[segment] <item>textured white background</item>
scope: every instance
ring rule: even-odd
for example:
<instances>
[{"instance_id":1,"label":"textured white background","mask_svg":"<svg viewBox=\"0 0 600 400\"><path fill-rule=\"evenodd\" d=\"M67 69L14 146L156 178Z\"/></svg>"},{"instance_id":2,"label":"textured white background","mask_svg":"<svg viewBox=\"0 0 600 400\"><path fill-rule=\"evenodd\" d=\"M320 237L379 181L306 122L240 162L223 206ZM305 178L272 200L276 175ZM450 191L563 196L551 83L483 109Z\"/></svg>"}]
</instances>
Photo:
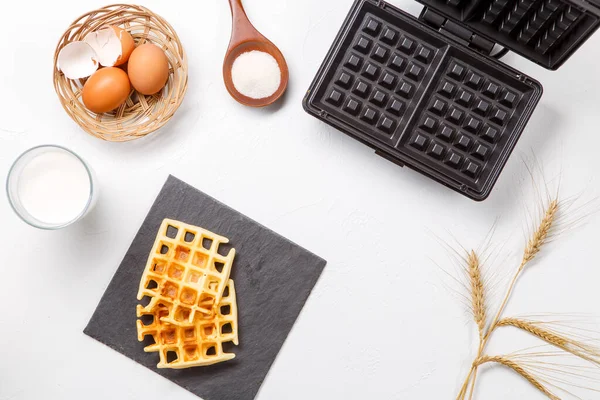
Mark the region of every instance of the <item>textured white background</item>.
<instances>
[{"instance_id":1,"label":"textured white background","mask_svg":"<svg viewBox=\"0 0 600 400\"><path fill-rule=\"evenodd\" d=\"M451 399L455 395L474 353L474 330L466 311L445 284L449 282L438 265L448 267L447 256L435 236L448 240L453 236L466 246L477 246L497 217L501 217L496 241L512 254L498 267L502 276L515 269L522 242L521 226L523 164L519 158L533 149L541 161L552 170L562 169L564 195L583 193L587 199L600 195L599 89L600 33L590 40L557 72L548 71L512 53L504 61L542 81L546 92L488 201L475 203L410 170L400 168L374 155L373 151L303 113L300 102L352 3L348 0L246 0L247 12L257 27L283 50L290 67L291 83L284 102L272 109L258 110L241 107L228 96L221 79L221 62L229 39L230 17L226 1L145 0L144 4L167 19L178 32L189 56L189 91L176 117L157 135L131 143L106 143L85 134L63 112L52 87L52 58L57 39L75 17L106 2L80 1L3 2L0 29L0 174L4 176L14 158L25 149L45 142L68 146L86 159L97 171L101 194L96 210L82 223L59 232L38 231L20 222L0 195L0 305L0 400L53 399L195 399L191 394L81 333L168 173L175 175L327 259L329 263L257 396L261 400L300 399ZM522 278L509 313L584 312L600 314L599 259L597 248L599 217L549 247L545 257ZM523 381L500 368L482 372L477 394L479 399L542 398ZM489 351L495 353L530 345L531 340L504 330ZM408 0L392 2L416 15L421 6Z\"/></svg>"}]
</instances>

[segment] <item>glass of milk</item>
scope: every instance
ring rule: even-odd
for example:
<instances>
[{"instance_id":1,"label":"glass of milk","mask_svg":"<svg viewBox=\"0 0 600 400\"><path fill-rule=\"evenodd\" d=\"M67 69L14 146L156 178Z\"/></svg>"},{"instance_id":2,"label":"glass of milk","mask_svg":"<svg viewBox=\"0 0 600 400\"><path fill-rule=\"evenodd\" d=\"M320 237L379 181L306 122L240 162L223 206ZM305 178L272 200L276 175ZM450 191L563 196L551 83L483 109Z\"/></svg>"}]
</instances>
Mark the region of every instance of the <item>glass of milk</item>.
<instances>
[{"instance_id":1,"label":"glass of milk","mask_svg":"<svg viewBox=\"0 0 600 400\"><path fill-rule=\"evenodd\" d=\"M84 217L93 207L97 198L97 191L94 184L95 178L94 172L84 160L72 151L61 146L49 145L42 145L28 150L18 157L9 171L6 186L9 202L16 213L23 221L37 228L51 230L63 228L72 224Z\"/></svg>"}]
</instances>

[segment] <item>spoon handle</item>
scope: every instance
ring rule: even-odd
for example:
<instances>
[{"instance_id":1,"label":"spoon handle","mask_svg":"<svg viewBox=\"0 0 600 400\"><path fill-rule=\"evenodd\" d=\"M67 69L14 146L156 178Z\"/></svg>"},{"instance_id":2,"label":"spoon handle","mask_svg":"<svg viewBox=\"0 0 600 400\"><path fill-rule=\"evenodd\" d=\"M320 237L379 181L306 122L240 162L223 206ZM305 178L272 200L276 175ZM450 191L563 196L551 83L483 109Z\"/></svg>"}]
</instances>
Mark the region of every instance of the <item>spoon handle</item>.
<instances>
[{"instance_id":1,"label":"spoon handle","mask_svg":"<svg viewBox=\"0 0 600 400\"><path fill-rule=\"evenodd\" d=\"M240 18L247 19L243 5L241 0L229 0L232 16L234 20L235 23Z\"/></svg>"},{"instance_id":2,"label":"spoon handle","mask_svg":"<svg viewBox=\"0 0 600 400\"><path fill-rule=\"evenodd\" d=\"M262 36L254 27L249 20L246 14L241 0L229 0L232 17L232 32L229 47L231 49L246 41Z\"/></svg>"}]
</instances>

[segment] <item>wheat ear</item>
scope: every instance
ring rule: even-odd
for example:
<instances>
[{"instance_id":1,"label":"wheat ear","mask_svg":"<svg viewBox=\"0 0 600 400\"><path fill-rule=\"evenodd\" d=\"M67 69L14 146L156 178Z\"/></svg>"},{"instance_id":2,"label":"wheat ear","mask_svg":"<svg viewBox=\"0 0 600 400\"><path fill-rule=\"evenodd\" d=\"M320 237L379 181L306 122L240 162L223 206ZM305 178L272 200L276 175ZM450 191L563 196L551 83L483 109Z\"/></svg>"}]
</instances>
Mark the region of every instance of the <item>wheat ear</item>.
<instances>
[{"instance_id":1,"label":"wheat ear","mask_svg":"<svg viewBox=\"0 0 600 400\"><path fill-rule=\"evenodd\" d=\"M470 288L471 300L471 305L473 316L478 328L480 345L482 347L484 338L486 322L486 306L485 285L483 279L481 268L481 263L479 257L472 249L467 255L466 261L467 263L466 270L468 275ZM469 382L467 379L458 397L463 399L466 394L467 386ZM476 377L477 370L474 370L475 375L471 381L471 399L473 395L473 387ZM469 374L470 379L471 374Z\"/></svg>"},{"instance_id":2,"label":"wheat ear","mask_svg":"<svg viewBox=\"0 0 600 400\"><path fill-rule=\"evenodd\" d=\"M473 317L478 327L480 338L482 340L485 332L486 318L485 286L483 281L480 261L475 251L471 251L467 257L467 265L470 285Z\"/></svg>"},{"instance_id":3,"label":"wheat ear","mask_svg":"<svg viewBox=\"0 0 600 400\"><path fill-rule=\"evenodd\" d=\"M535 336L548 343L564 349L568 344L569 340L554 333L540 327L528 321L516 318L504 318L499 320L497 324L498 327L505 326L511 326L525 331Z\"/></svg>"},{"instance_id":4,"label":"wheat ear","mask_svg":"<svg viewBox=\"0 0 600 400\"><path fill-rule=\"evenodd\" d=\"M533 375L517 363L507 357L501 356L483 356L475 361L474 365L479 366L486 363L496 363L502 365L511 369L515 372L520 375L525 379L532 385L542 393L552 400L562 400L557 396L555 395L546 388L540 381L540 380Z\"/></svg>"},{"instance_id":5,"label":"wheat ear","mask_svg":"<svg viewBox=\"0 0 600 400\"><path fill-rule=\"evenodd\" d=\"M525 250L520 268L522 270L525 266L527 264L533 260L540 251L542 247L547 241L549 239L550 233L556 218L559 207L558 199L555 199L550 202L542 219L538 227L529 240Z\"/></svg>"},{"instance_id":6,"label":"wheat ear","mask_svg":"<svg viewBox=\"0 0 600 400\"><path fill-rule=\"evenodd\" d=\"M600 364L600 354L597 348L582 341L577 340L559 332L555 332L549 329L539 326L544 323L516 318L502 318L497 324L498 327L505 326L511 326L523 330L540 339L563 350L589 362L596 364Z\"/></svg>"}]
</instances>

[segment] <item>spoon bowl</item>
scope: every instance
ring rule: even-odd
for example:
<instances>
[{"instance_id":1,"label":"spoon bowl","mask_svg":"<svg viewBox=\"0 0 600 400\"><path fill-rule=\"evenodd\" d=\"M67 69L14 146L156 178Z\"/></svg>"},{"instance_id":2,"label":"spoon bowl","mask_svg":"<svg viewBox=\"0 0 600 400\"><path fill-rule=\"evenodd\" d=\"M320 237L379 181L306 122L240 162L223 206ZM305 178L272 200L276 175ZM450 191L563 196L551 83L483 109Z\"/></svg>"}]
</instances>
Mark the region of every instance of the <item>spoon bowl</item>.
<instances>
[{"instance_id":1,"label":"spoon bowl","mask_svg":"<svg viewBox=\"0 0 600 400\"><path fill-rule=\"evenodd\" d=\"M250 22L242 6L241 0L229 0L232 14L232 35L223 65L223 75L226 88L232 97L241 104L253 107L264 107L272 104L280 98L286 90L289 78L289 71L285 58L279 49L269 40L260 33ZM281 72L281 82L278 89L269 97L257 99L246 96L239 92L235 87L232 76L232 68L235 61L240 55L251 51L260 51L270 54L276 61Z\"/></svg>"}]
</instances>

